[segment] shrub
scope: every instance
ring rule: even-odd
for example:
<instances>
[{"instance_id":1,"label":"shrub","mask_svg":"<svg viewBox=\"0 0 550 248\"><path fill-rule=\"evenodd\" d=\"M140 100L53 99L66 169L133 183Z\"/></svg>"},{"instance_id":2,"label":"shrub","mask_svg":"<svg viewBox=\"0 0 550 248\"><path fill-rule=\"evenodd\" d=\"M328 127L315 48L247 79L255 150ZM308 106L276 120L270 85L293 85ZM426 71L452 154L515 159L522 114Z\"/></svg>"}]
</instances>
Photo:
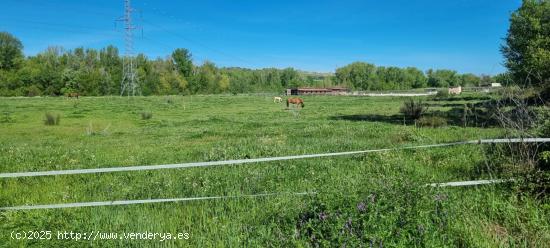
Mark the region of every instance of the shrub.
<instances>
[{"instance_id":1,"label":"shrub","mask_svg":"<svg viewBox=\"0 0 550 248\"><path fill-rule=\"evenodd\" d=\"M549 104L550 98L550 79L547 79L547 81L543 86L541 89L540 96L542 100L548 104Z\"/></svg>"},{"instance_id":2,"label":"shrub","mask_svg":"<svg viewBox=\"0 0 550 248\"><path fill-rule=\"evenodd\" d=\"M44 121L45 125L59 125L61 116L59 114L47 113L46 112Z\"/></svg>"},{"instance_id":3,"label":"shrub","mask_svg":"<svg viewBox=\"0 0 550 248\"><path fill-rule=\"evenodd\" d=\"M412 98L406 101L405 101L400 110L400 112L408 118L413 120L417 120L418 119L427 111L428 107L421 101L416 101Z\"/></svg>"},{"instance_id":4,"label":"shrub","mask_svg":"<svg viewBox=\"0 0 550 248\"><path fill-rule=\"evenodd\" d=\"M26 91L26 95L29 97L40 96L42 93L40 89L35 85L31 85L33 86L29 86Z\"/></svg>"},{"instance_id":5,"label":"shrub","mask_svg":"<svg viewBox=\"0 0 550 248\"><path fill-rule=\"evenodd\" d=\"M150 112L145 111L140 113L141 115L141 119L144 120L148 120L152 118L153 114Z\"/></svg>"},{"instance_id":6,"label":"shrub","mask_svg":"<svg viewBox=\"0 0 550 248\"><path fill-rule=\"evenodd\" d=\"M448 90L438 90L436 96L438 98L445 98L449 97L449 93Z\"/></svg>"},{"instance_id":7,"label":"shrub","mask_svg":"<svg viewBox=\"0 0 550 248\"><path fill-rule=\"evenodd\" d=\"M446 126L447 124L447 119L446 119L442 117L435 116L431 116L429 117L422 117L418 119L417 123L419 126L426 127L437 127Z\"/></svg>"}]
</instances>

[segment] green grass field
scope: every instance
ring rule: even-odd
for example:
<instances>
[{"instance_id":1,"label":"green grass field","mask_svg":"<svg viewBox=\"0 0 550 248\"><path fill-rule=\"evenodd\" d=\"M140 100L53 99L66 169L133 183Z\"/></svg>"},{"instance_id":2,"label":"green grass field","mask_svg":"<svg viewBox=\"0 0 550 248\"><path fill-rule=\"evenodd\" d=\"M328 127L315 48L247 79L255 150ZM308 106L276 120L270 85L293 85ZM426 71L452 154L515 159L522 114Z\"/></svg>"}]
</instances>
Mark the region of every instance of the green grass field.
<instances>
[{"instance_id":1,"label":"green grass field","mask_svg":"<svg viewBox=\"0 0 550 248\"><path fill-rule=\"evenodd\" d=\"M0 247L80 247L92 245L100 247L242 247L288 246L405 247L550 247L550 204L524 196L518 197L506 184L460 188L425 188L426 183L484 179L494 176L486 168L485 148L476 144L443 148L393 151L373 154L198 168L7 179L0 179L0 207L10 206L99 201L214 196L232 196L279 192L318 192L307 196L283 195L266 197L82 208L0 212ZM439 128L418 128L410 124L406 125L397 117L404 98L381 97L377 98L317 96L306 97L303 110L286 110L284 104L273 103L270 96L172 96L168 97L87 97L79 99L53 98L0 98L0 141L0 173L162 164L295 155L395 147L500 137L503 131L496 128L481 128L450 126ZM23 231L126 232L188 232L188 240L59 240L13 239L10 234ZM43 124L46 111L61 115L60 125L50 126ZM452 104L463 104L464 101L440 102L429 111L449 111ZM152 112L152 119L142 120L141 112Z\"/></svg>"}]
</instances>

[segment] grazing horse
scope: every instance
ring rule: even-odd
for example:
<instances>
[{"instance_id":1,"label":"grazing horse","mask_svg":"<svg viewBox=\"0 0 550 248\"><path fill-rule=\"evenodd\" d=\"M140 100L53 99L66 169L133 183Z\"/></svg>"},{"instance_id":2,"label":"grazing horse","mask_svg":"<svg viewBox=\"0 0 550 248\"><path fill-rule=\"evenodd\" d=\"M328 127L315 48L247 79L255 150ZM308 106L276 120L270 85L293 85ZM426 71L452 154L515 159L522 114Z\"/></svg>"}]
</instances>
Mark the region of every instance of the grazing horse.
<instances>
[{"instance_id":1,"label":"grazing horse","mask_svg":"<svg viewBox=\"0 0 550 248\"><path fill-rule=\"evenodd\" d=\"M290 98L288 99L287 100L287 109L289 106L289 104L293 104L297 105L300 104L302 108L304 107L304 103L303 99L299 98Z\"/></svg>"},{"instance_id":2,"label":"grazing horse","mask_svg":"<svg viewBox=\"0 0 550 248\"><path fill-rule=\"evenodd\" d=\"M76 97L78 100L79 96L79 93L73 92L72 93L68 93L67 95L69 98Z\"/></svg>"},{"instance_id":3,"label":"grazing horse","mask_svg":"<svg viewBox=\"0 0 550 248\"><path fill-rule=\"evenodd\" d=\"M281 103L282 102L282 98L280 97L274 97L273 100L273 102L277 103Z\"/></svg>"}]
</instances>

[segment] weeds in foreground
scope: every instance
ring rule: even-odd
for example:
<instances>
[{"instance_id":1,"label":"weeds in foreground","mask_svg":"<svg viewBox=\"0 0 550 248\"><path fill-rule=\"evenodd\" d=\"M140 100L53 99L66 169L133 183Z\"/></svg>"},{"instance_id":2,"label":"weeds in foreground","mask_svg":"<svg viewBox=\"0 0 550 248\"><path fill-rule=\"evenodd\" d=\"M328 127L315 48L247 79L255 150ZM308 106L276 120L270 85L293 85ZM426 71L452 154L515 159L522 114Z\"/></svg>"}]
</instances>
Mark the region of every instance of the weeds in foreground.
<instances>
[{"instance_id":1,"label":"weeds in foreground","mask_svg":"<svg viewBox=\"0 0 550 248\"><path fill-rule=\"evenodd\" d=\"M401 108L400 107L400 112L406 117L413 120L418 120L428 109L428 108L421 100L417 101L413 100L415 99L410 98L404 102Z\"/></svg>"},{"instance_id":2,"label":"weeds in foreground","mask_svg":"<svg viewBox=\"0 0 550 248\"><path fill-rule=\"evenodd\" d=\"M11 117L11 113L6 111L7 112L3 112L2 117L0 120L0 123L9 123L14 122L13 118Z\"/></svg>"},{"instance_id":3,"label":"weeds in foreground","mask_svg":"<svg viewBox=\"0 0 550 248\"><path fill-rule=\"evenodd\" d=\"M140 113L142 121L143 120L148 120L152 118L153 116L152 112L145 111Z\"/></svg>"},{"instance_id":4,"label":"weeds in foreground","mask_svg":"<svg viewBox=\"0 0 550 248\"><path fill-rule=\"evenodd\" d=\"M45 115L44 124L47 125L51 126L54 125L58 125L60 124L60 120L61 118L60 114L56 114L47 112Z\"/></svg>"},{"instance_id":5,"label":"weeds in foreground","mask_svg":"<svg viewBox=\"0 0 550 248\"><path fill-rule=\"evenodd\" d=\"M103 130L99 131L98 130L94 130L92 122L89 122L89 124L87 128L86 129L86 135L90 136L94 136L99 135L105 136L110 134L109 132L110 124L106 126Z\"/></svg>"},{"instance_id":6,"label":"weeds in foreground","mask_svg":"<svg viewBox=\"0 0 550 248\"><path fill-rule=\"evenodd\" d=\"M432 116L426 117L428 116L424 116L420 118L419 118L416 124L422 127L433 127L433 128L445 126L447 125L447 121L445 118L437 116Z\"/></svg>"}]
</instances>

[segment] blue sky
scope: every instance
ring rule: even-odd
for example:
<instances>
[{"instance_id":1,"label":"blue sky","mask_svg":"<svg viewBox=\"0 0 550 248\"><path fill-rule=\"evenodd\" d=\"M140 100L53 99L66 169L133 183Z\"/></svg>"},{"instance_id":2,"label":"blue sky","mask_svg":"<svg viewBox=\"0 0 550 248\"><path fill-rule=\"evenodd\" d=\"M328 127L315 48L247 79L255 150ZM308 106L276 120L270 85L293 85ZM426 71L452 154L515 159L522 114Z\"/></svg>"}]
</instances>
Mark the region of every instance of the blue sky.
<instances>
[{"instance_id":1,"label":"blue sky","mask_svg":"<svg viewBox=\"0 0 550 248\"><path fill-rule=\"evenodd\" d=\"M367 0L299 1L284 0L272 1L244 0L224 1L204 0L200 1L132 0L132 5L138 10L134 15L136 22L143 29L136 32L135 49L151 58L164 57L170 54L173 49L181 47L191 50L197 65L208 59L219 66L237 66L253 68L274 67L280 68L289 67L310 71L333 72L336 68L355 61L363 61L385 66L415 66L421 69L453 69L462 73L471 72L477 74L496 74L504 71L499 48L506 34L510 13L520 6L521 0L404 0L382 1ZM123 0L72 1L52 0L4 0L0 12L0 31L10 32L23 41L26 55L33 55L53 45L62 46L67 50L82 46L98 48L113 44L124 52L122 26L114 21L123 14Z\"/></svg>"}]
</instances>

